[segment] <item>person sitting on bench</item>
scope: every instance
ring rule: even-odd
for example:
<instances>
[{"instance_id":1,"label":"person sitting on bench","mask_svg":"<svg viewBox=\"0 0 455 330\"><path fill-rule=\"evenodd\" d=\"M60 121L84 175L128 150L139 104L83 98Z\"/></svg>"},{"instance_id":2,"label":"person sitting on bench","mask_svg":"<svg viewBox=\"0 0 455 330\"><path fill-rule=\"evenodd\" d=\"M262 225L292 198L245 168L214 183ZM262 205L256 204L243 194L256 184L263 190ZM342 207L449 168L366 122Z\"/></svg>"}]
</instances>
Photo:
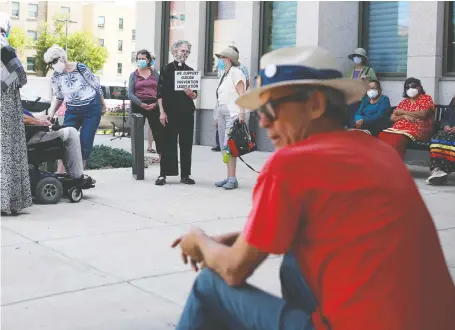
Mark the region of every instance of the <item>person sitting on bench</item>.
<instances>
[{"instance_id":1,"label":"person sitting on bench","mask_svg":"<svg viewBox=\"0 0 455 330\"><path fill-rule=\"evenodd\" d=\"M65 149L63 162L64 162L67 174L73 179L79 179L84 180L82 155L79 134L75 128L71 127L65 127L55 131L51 131L47 132L43 131L36 132L27 142L27 146L52 140L59 138L63 141ZM52 124L47 120L41 120L34 117L31 113L24 109L24 124L27 125L51 126Z\"/></svg>"},{"instance_id":2,"label":"person sitting on bench","mask_svg":"<svg viewBox=\"0 0 455 330\"><path fill-rule=\"evenodd\" d=\"M172 246L179 246L184 262L190 262L195 270L202 269L195 281L176 330L226 329L297 330L386 330L455 330L455 290L432 219L411 175L399 156L392 148L373 137L357 130L344 130L348 104L362 97L366 88L363 82L343 79L335 57L321 47L301 46L275 50L262 56L257 88L239 98L237 104L246 109L258 109L261 127L265 128L277 150L268 160L258 178L253 194L252 208L242 232L212 238L199 229L194 227L185 235L175 240ZM280 271L282 298L274 296L245 282L270 254L284 255Z\"/></svg>"}]
</instances>

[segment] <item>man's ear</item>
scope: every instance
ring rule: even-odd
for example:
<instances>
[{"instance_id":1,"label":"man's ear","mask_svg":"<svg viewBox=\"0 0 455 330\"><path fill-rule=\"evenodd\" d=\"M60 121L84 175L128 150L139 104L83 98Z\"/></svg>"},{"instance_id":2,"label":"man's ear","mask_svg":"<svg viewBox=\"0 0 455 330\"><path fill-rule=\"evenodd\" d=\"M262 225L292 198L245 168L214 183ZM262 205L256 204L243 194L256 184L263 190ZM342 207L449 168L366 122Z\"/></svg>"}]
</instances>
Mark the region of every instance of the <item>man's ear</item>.
<instances>
[{"instance_id":1,"label":"man's ear","mask_svg":"<svg viewBox=\"0 0 455 330\"><path fill-rule=\"evenodd\" d=\"M327 103L326 101L326 97L323 92L319 91L314 91L316 92L313 92L309 99L307 104L308 104L310 111L311 119L313 120L321 118L325 112L326 107Z\"/></svg>"}]
</instances>

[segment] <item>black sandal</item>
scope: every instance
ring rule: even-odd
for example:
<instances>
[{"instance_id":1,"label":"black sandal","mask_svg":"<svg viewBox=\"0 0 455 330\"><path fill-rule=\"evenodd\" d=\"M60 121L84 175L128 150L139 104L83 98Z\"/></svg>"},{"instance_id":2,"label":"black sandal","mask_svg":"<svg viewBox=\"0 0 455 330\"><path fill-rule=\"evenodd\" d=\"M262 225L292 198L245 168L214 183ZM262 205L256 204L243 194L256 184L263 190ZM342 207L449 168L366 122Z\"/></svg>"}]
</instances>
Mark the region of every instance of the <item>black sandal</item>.
<instances>
[{"instance_id":1,"label":"black sandal","mask_svg":"<svg viewBox=\"0 0 455 330\"><path fill-rule=\"evenodd\" d=\"M162 186L164 186L166 183L166 178L167 177L161 176L155 181L155 185Z\"/></svg>"}]
</instances>

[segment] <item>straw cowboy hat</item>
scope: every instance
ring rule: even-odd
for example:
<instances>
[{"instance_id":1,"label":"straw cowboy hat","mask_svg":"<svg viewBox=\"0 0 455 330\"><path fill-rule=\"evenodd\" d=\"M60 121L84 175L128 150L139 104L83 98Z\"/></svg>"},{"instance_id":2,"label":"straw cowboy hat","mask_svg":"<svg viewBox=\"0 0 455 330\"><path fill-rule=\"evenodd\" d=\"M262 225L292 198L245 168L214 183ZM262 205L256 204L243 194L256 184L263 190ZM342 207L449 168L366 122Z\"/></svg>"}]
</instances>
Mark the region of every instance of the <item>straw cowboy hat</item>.
<instances>
[{"instance_id":1,"label":"straw cowboy hat","mask_svg":"<svg viewBox=\"0 0 455 330\"><path fill-rule=\"evenodd\" d=\"M354 56L359 56L365 58L367 61L368 59L367 54L365 49L361 48L356 48L353 53L349 55L348 54L348 58L352 60Z\"/></svg>"},{"instance_id":2,"label":"straw cowboy hat","mask_svg":"<svg viewBox=\"0 0 455 330\"><path fill-rule=\"evenodd\" d=\"M239 59L239 55L234 49L230 48L226 48L220 52L216 54L215 54L218 58L222 56L228 58L234 65L235 66L239 66L240 64Z\"/></svg>"},{"instance_id":3,"label":"straw cowboy hat","mask_svg":"<svg viewBox=\"0 0 455 330\"><path fill-rule=\"evenodd\" d=\"M340 91L344 93L348 104L361 100L367 89L366 83L350 79L344 79L335 59L328 51L322 48L313 46L300 46L302 47L284 48L267 53L261 58L260 65L260 70L257 79L257 87L235 101L240 106L249 109L256 109L264 104L267 100L262 99L260 95L264 92L277 87L303 85L320 86L329 87Z\"/></svg>"}]
</instances>

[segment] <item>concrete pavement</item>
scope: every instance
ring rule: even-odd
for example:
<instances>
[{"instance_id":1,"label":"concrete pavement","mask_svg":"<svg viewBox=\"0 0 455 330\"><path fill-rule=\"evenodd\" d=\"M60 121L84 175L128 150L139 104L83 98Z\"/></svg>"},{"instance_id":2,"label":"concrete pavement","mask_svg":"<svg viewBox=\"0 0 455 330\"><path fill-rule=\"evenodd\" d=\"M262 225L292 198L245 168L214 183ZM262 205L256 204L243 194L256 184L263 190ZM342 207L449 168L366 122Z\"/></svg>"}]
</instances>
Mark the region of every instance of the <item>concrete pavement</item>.
<instances>
[{"instance_id":1,"label":"concrete pavement","mask_svg":"<svg viewBox=\"0 0 455 330\"><path fill-rule=\"evenodd\" d=\"M251 205L251 191L257 175L242 164L238 164L240 187L237 191L226 191L214 188L213 182L224 176L225 172L219 153L212 153L208 147L195 146L193 156L193 176L198 185L188 186L180 184L178 178L170 178L168 186L160 187L153 185L160 169L156 164L146 169L145 181L135 181L131 175L131 169L118 169L94 171L90 173L97 181L97 187L86 192L84 199L80 204L71 204L65 200L52 206L35 205L20 217L2 217L2 302L2 330L29 330L33 329L54 330L98 330L103 329L116 330L173 329L196 275L181 263L178 251L170 248L169 244L193 223L213 234L241 229ZM451 178L452 187L431 187L425 185L426 169L412 167L412 171L421 192L434 218L448 263L455 279L455 179ZM271 256L252 277L251 282L279 296L278 270L280 258ZM254 167L259 169L269 154L256 152L244 158ZM97 136L97 142L128 149L130 140L124 139L110 142L107 137Z\"/></svg>"}]
</instances>

